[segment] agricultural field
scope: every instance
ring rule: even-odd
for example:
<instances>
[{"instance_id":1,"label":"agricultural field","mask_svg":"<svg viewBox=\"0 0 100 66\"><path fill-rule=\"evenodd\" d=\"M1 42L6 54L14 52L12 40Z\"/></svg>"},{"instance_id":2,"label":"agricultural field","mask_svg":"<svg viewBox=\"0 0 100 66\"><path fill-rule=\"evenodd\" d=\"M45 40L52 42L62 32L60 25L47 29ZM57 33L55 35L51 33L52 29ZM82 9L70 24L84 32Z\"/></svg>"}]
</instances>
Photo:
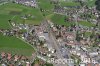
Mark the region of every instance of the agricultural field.
<instances>
[{"instance_id":1,"label":"agricultural field","mask_svg":"<svg viewBox=\"0 0 100 66\"><path fill-rule=\"evenodd\" d=\"M10 36L5 36L0 33L0 52L10 52L8 53L16 54L16 53L20 55L31 56L34 51L34 50L31 46L26 43L15 37L10 37L12 36L8 37Z\"/></svg>"},{"instance_id":2,"label":"agricultural field","mask_svg":"<svg viewBox=\"0 0 100 66\"><path fill-rule=\"evenodd\" d=\"M33 8L18 4L12 3L7 3L3 5L0 5L0 28L5 28L3 29L10 28L8 21L9 20L11 20L17 23L24 23L22 22L29 24L40 24L40 23L43 19L43 17L38 8Z\"/></svg>"}]
</instances>

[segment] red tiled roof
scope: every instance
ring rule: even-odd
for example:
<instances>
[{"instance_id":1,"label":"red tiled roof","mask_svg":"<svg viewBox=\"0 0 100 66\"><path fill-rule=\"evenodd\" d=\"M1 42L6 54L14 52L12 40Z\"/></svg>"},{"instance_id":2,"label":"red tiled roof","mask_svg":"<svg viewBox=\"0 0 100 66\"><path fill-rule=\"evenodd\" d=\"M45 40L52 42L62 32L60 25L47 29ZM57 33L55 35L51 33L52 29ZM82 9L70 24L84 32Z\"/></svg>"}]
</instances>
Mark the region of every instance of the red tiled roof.
<instances>
[{"instance_id":1,"label":"red tiled roof","mask_svg":"<svg viewBox=\"0 0 100 66\"><path fill-rule=\"evenodd\" d=\"M5 53L3 51L1 54L2 57L5 57Z\"/></svg>"},{"instance_id":2,"label":"red tiled roof","mask_svg":"<svg viewBox=\"0 0 100 66\"><path fill-rule=\"evenodd\" d=\"M15 66L12 64L8 65L11 66Z\"/></svg>"},{"instance_id":3,"label":"red tiled roof","mask_svg":"<svg viewBox=\"0 0 100 66\"><path fill-rule=\"evenodd\" d=\"M21 59L26 59L26 57L24 56L22 56Z\"/></svg>"},{"instance_id":4,"label":"red tiled roof","mask_svg":"<svg viewBox=\"0 0 100 66\"><path fill-rule=\"evenodd\" d=\"M92 66L92 64L90 63L88 63L87 66Z\"/></svg>"},{"instance_id":5,"label":"red tiled roof","mask_svg":"<svg viewBox=\"0 0 100 66\"><path fill-rule=\"evenodd\" d=\"M6 54L8 55L7 59L10 60L11 58L11 54L10 53Z\"/></svg>"},{"instance_id":6,"label":"red tiled roof","mask_svg":"<svg viewBox=\"0 0 100 66\"><path fill-rule=\"evenodd\" d=\"M34 66L39 66L39 64L37 63L35 63Z\"/></svg>"},{"instance_id":7,"label":"red tiled roof","mask_svg":"<svg viewBox=\"0 0 100 66\"><path fill-rule=\"evenodd\" d=\"M100 64L95 64L95 66L100 66Z\"/></svg>"}]
</instances>

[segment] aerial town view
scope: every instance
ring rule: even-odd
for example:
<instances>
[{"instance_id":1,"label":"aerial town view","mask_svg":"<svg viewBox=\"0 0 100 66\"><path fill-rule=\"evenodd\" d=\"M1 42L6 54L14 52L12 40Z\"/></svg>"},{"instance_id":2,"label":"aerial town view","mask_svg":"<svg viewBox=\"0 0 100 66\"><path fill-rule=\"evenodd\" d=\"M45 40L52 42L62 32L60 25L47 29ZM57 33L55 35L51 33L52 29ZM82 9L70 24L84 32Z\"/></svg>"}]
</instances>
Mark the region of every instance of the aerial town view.
<instances>
[{"instance_id":1,"label":"aerial town view","mask_svg":"<svg viewBox=\"0 0 100 66\"><path fill-rule=\"evenodd\" d=\"M0 66L100 66L100 0L0 0Z\"/></svg>"}]
</instances>

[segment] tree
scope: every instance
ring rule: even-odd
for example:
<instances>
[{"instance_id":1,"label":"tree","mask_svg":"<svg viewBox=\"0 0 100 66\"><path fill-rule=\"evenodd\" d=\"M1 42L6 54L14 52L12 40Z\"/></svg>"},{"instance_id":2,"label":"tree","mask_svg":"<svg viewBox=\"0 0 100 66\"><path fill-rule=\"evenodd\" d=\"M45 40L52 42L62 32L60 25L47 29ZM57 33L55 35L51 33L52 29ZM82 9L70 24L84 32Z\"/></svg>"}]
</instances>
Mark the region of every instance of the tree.
<instances>
[{"instance_id":1,"label":"tree","mask_svg":"<svg viewBox=\"0 0 100 66\"><path fill-rule=\"evenodd\" d=\"M43 66L53 66L53 64L47 63Z\"/></svg>"},{"instance_id":2,"label":"tree","mask_svg":"<svg viewBox=\"0 0 100 66\"><path fill-rule=\"evenodd\" d=\"M96 9L100 11L100 0L96 0L95 5L96 5Z\"/></svg>"},{"instance_id":3,"label":"tree","mask_svg":"<svg viewBox=\"0 0 100 66\"><path fill-rule=\"evenodd\" d=\"M11 22L10 18L8 21L9 22Z\"/></svg>"},{"instance_id":4,"label":"tree","mask_svg":"<svg viewBox=\"0 0 100 66\"><path fill-rule=\"evenodd\" d=\"M76 40L79 41L83 38L80 37L81 34L79 34L78 30L76 33Z\"/></svg>"},{"instance_id":5,"label":"tree","mask_svg":"<svg viewBox=\"0 0 100 66\"><path fill-rule=\"evenodd\" d=\"M96 0L95 3L95 5L100 5L100 0Z\"/></svg>"}]
</instances>

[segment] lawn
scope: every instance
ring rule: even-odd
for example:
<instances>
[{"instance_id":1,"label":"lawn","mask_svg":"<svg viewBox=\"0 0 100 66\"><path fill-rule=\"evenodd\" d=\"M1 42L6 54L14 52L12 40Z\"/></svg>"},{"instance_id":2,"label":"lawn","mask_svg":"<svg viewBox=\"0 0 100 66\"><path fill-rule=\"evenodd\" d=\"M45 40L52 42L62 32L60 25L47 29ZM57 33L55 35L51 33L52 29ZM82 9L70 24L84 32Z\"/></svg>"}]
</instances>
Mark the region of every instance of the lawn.
<instances>
[{"instance_id":1,"label":"lawn","mask_svg":"<svg viewBox=\"0 0 100 66\"><path fill-rule=\"evenodd\" d=\"M27 56L31 56L34 51L34 50L31 46L26 43L25 43L19 39L15 37L3 36L1 33L0 36L0 52L3 52L1 51L5 52L9 52L13 54L17 54L22 55L20 54Z\"/></svg>"},{"instance_id":2,"label":"lawn","mask_svg":"<svg viewBox=\"0 0 100 66\"><path fill-rule=\"evenodd\" d=\"M8 3L4 5L0 5L0 28L2 28L7 29L5 28L10 28L8 22L9 18L10 19L18 23L23 23L23 19L25 22L25 23L32 24L40 24L43 19L43 17L39 9L38 8L34 8L22 5L13 3ZM23 16L28 16L26 20L25 20L22 18L21 17ZM30 16L27 15L32 15Z\"/></svg>"}]
</instances>

